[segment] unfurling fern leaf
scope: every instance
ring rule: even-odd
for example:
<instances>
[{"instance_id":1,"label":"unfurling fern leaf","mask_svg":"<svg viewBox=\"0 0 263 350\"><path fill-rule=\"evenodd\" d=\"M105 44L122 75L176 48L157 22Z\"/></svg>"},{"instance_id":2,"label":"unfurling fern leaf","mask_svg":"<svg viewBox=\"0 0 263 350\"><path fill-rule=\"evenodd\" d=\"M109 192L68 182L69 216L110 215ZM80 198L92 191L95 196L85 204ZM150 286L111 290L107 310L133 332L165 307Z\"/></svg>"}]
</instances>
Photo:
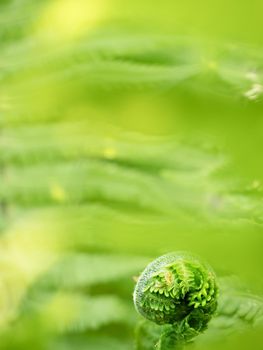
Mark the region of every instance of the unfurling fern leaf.
<instances>
[{"instance_id":1,"label":"unfurling fern leaf","mask_svg":"<svg viewBox=\"0 0 263 350\"><path fill-rule=\"evenodd\" d=\"M218 290L216 278L212 269L207 265L202 263L196 258L188 254L187 253L171 253L158 258L148 265L141 275L137 283L134 293L134 303L138 312L147 319L162 326L157 344L156 342L157 349L180 349L189 341L207 328L208 323L216 311L217 306ZM140 344L140 338L137 343Z\"/></svg>"}]
</instances>

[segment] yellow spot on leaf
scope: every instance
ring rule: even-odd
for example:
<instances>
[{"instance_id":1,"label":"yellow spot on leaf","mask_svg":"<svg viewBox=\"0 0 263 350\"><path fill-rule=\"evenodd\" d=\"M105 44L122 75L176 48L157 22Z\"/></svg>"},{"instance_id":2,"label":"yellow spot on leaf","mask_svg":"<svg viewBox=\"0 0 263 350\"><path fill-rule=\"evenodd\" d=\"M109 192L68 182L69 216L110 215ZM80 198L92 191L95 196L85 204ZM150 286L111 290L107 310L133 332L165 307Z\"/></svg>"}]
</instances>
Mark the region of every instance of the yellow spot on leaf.
<instances>
[{"instance_id":1,"label":"yellow spot on leaf","mask_svg":"<svg viewBox=\"0 0 263 350\"><path fill-rule=\"evenodd\" d=\"M172 272L168 271L166 271L165 274L165 279L167 284L170 285L173 283L173 276Z\"/></svg>"},{"instance_id":2,"label":"yellow spot on leaf","mask_svg":"<svg viewBox=\"0 0 263 350\"><path fill-rule=\"evenodd\" d=\"M50 190L51 196L55 201L60 202L64 202L67 198L66 193L64 189L64 188L57 184L53 184L55 185L52 185Z\"/></svg>"},{"instance_id":3,"label":"yellow spot on leaf","mask_svg":"<svg viewBox=\"0 0 263 350\"><path fill-rule=\"evenodd\" d=\"M207 67L211 70L216 70L218 67L218 65L216 61L208 61L207 63Z\"/></svg>"},{"instance_id":4,"label":"yellow spot on leaf","mask_svg":"<svg viewBox=\"0 0 263 350\"><path fill-rule=\"evenodd\" d=\"M112 159L116 158L117 152L115 148L111 147L106 147L108 148L105 148L103 152L103 156L108 159Z\"/></svg>"},{"instance_id":5,"label":"yellow spot on leaf","mask_svg":"<svg viewBox=\"0 0 263 350\"><path fill-rule=\"evenodd\" d=\"M103 0L90 1L86 0L51 0L44 10L42 17L38 22L38 31L50 34L53 39L59 39L63 41L68 40L75 39L88 32L94 28L101 21L104 16L105 10L105 1Z\"/></svg>"}]
</instances>

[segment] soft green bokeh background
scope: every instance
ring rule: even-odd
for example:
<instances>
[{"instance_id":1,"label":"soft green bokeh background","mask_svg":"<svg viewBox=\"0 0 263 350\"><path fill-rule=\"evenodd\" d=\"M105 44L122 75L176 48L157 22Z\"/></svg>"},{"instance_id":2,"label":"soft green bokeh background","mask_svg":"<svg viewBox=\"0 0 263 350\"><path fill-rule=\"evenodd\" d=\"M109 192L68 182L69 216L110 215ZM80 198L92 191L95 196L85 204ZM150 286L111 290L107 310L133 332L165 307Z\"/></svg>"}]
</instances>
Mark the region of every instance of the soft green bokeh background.
<instances>
[{"instance_id":1,"label":"soft green bokeh background","mask_svg":"<svg viewBox=\"0 0 263 350\"><path fill-rule=\"evenodd\" d=\"M0 240L0 334L2 349L132 349L134 345L134 331L138 318L132 304L133 280L150 260L169 251L186 250L199 255L210 263L220 277L234 276L234 291L225 301L223 288L218 319L204 338L188 347L195 349L260 349L262 342L262 250L263 198L262 194L263 166L261 152L263 148L263 63L261 16L263 5L261 0L248 2L228 1L157 1L12 0L1 1L0 16L0 206L1 235Z\"/></svg>"}]
</instances>

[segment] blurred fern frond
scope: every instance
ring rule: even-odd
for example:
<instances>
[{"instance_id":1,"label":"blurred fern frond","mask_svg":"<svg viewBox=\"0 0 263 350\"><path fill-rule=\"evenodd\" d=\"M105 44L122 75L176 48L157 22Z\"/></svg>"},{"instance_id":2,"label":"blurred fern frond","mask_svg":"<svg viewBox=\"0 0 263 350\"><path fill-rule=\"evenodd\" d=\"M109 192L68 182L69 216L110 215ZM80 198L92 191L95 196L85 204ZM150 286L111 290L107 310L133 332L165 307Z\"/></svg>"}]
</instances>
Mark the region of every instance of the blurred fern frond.
<instances>
[{"instance_id":1,"label":"blurred fern frond","mask_svg":"<svg viewBox=\"0 0 263 350\"><path fill-rule=\"evenodd\" d=\"M133 280L153 256L180 249L195 252L208 259L217 271L232 272L258 291L252 293L223 279L217 316L196 345L203 349L220 339L262 324L262 298L256 295L263 285L259 280L261 256L263 198L259 172L251 170L253 177L239 176L238 170L229 168L230 148L240 143L246 150L250 129L258 132L258 150L261 144L263 80L262 48L243 44L232 44L182 35L153 34L153 30L138 29L135 24L124 24L113 16L107 6L115 6L119 1L27 0L1 0L0 5L0 312L0 348L8 350L67 350L72 349L111 350L132 350L137 319L132 303ZM141 329L145 340L138 345L142 350L152 350L160 330L146 324ZM256 156L256 164L260 163L260 156ZM220 135L213 140L212 133ZM246 155L241 160L250 161Z\"/></svg>"}]
</instances>

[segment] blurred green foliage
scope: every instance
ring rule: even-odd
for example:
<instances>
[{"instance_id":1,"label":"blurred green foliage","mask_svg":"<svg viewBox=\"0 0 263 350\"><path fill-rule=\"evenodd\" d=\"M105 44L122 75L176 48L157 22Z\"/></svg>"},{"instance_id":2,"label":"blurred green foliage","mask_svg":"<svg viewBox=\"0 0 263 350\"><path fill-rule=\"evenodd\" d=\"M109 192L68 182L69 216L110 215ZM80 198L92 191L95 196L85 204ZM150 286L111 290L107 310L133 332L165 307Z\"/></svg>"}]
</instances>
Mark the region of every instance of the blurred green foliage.
<instances>
[{"instance_id":1,"label":"blurred green foliage","mask_svg":"<svg viewBox=\"0 0 263 350\"><path fill-rule=\"evenodd\" d=\"M261 18L262 1L194 1L182 2L167 0L162 2L105 0L94 1L74 0L2 0L0 4L0 183L0 323L1 349L115 349L133 349L135 342L135 330L138 318L132 304L133 280L151 259L169 251L186 250L200 255L210 263L220 277L221 289L218 313L207 331L190 346L196 349L260 349L262 342L263 307L262 303L263 165L261 159L263 144L263 62Z\"/></svg>"}]
</instances>

